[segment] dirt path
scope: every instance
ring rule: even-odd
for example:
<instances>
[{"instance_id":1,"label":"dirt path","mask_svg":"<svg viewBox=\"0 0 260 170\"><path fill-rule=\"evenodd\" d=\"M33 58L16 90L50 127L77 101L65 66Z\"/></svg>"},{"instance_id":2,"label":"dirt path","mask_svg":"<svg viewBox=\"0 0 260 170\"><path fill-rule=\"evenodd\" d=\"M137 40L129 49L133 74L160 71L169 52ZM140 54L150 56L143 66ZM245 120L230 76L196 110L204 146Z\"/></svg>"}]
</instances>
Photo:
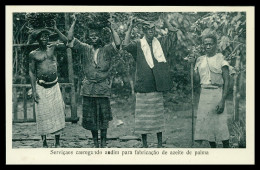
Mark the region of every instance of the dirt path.
<instances>
[{"instance_id":1,"label":"dirt path","mask_svg":"<svg viewBox=\"0 0 260 170\"><path fill-rule=\"evenodd\" d=\"M133 132L134 132L134 102L130 100L130 101L119 100L117 101L111 101L112 110L114 119L110 122L110 126L108 130L108 137L107 146L110 148L139 148L142 146L140 136L135 136ZM164 147L169 148L197 148L199 147L205 148L209 147L208 143L204 142L200 147L197 143L192 147L191 134L192 130L191 123L191 110L178 111L174 111L166 107L166 114L165 112L166 122L166 126L165 133L163 133L163 137ZM80 105L78 108L78 114L81 120L76 124L66 123L66 126L61 137L61 147L68 148L89 148L93 147L92 137L90 132L82 128L81 122L82 109ZM38 148L42 147L41 137L37 135L36 130L36 123L16 123L12 125L13 139L13 148ZM148 141L149 147L156 147L157 143L156 134L148 135ZM52 135L47 136L49 147L54 147L54 136ZM231 118L231 114L232 112L229 106L229 117ZM222 147L220 143L218 147ZM66 113L69 113L68 108Z\"/></svg>"}]
</instances>

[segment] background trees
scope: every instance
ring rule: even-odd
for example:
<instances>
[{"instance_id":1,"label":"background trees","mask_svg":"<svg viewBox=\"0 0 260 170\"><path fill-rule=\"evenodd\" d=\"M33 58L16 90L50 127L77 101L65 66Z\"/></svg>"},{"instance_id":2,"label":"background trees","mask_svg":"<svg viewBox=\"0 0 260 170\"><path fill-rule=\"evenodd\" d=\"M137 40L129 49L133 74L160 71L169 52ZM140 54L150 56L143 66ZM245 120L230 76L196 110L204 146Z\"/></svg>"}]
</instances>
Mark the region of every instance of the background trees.
<instances>
[{"instance_id":1,"label":"background trees","mask_svg":"<svg viewBox=\"0 0 260 170\"><path fill-rule=\"evenodd\" d=\"M158 36L162 36L166 35L168 31L163 22L162 17L167 17L170 22L177 30L177 42L176 47L171 50L169 55L170 57L169 62L171 66L171 72L174 82L174 87L170 93L174 96L168 100L175 102L186 102L190 100L190 65L184 59L187 55L192 55L196 57L203 55L203 49L201 45L201 37L210 32L215 32L218 38L219 46L219 52L222 52L226 58L234 68L231 77L232 83L230 87L230 97L234 91L236 96L245 98L246 48L246 14L243 12L224 12L212 13L208 12L162 13L157 12L153 13L140 12L130 13L116 13L76 13L77 17L77 22L75 28L75 36L82 41L87 42L87 28L101 26L101 27L108 26L108 19L113 19L117 26L116 29L123 41L123 39L128 26L128 21L130 16L134 16L139 18L139 20L150 20L157 21L157 26L156 30ZM70 25L72 18L66 21L64 13L13 13L13 44L16 46L13 49L13 71L14 83L30 83L28 73L28 53L37 47L37 45L26 46L29 35L32 29L37 28L47 27L51 28L53 24L53 20L56 20L58 28L66 35L66 24ZM133 93L133 83L135 67L131 55L125 52L123 52L118 55L113 57L112 67L111 73L114 79L113 88L114 95L121 95L128 96ZM61 82L68 82L68 75L66 51L58 51L59 74ZM76 83L80 84L82 76L81 73L80 57L74 57L73 63ZM137 24L131 35L131 40L142 37L143 33L140 24ZM105 43L109 42L111 37L108 29L103 28L101 32ZM50 41L54 41L58 38L56 34L50 37ZM73 52L73 55L78 55L77 53ZM72 13L67 15L71 17Z\"/></svg>"},{"instance_id":2,"label":"background trees","mask_svg":"<svg viewBox=\"0 0 260 170\"><path fill-rule=\"evenodd\" d=\"M245 108L246 86L246 12L172 12L168 13L156 12L152 13L140 12L131 13L131 12L120 13L116 12L112 13L75 13L77 16L77 22L75 28L75 37L84 42L88 42L87 35L87 28L92 27L100 27L104 43L108 43L111 39L109 29L105 28L109 24L108 20L113 20L116 24L116 29L122 41L128 28L128 23L130 16L138 17L138 21L131 34L131 40L143 37L141 25L142 20L156 21L156 27L157 37L167 35L168 31L162 20L163 17L168 17L169 22L178 30L176 31L177 39L176 46L168 53L171 75L173 78L173 89L169 92L164 94L166 108L177 109L177 105L185 106L180 109L189 109L191 97L190 66L184 58L190 55L196 57L203 55L204 53L201 41L202 36L210 32L216 33L218 40L218 51L223 53L230 64L233 68L230 73L230 81L231 79L229 98L233 103L234 109L234 120L238 121L232 124L233 133L239 141L240 147L245 147ZM13 84L30 84L28 69L29 65L28 60L28 53L38 47L33 41L31 45L27 44L30 33L33 29L38 28L47 27L52 28L53 24L53 20L56 20L57 26L60 31L66 34L72 21L71 13L13 13ZM135 64L130 54L124 51L112 58L111 75L113 79L112 92L112 98L125 101L121 99L133 100L133 87L135 68ZM59 82L64 83L70 82L68 74L68 61L66 50L61 50L57 52ZM79 100L79 92L82 78L81 57L73 57L74 85ZM18 91L14 88L16 96L12 99L24 99L23 91ZM199 96L199 84L194 82L196 100ZM50 37L50 41L56 41L59 37L54 34ZM65 104L70 102L69 96L65 96ZM79 55L76 51L72 51L73 56ZM66 89L67 92L72 89Z\"/></svg>"}]
</instances>

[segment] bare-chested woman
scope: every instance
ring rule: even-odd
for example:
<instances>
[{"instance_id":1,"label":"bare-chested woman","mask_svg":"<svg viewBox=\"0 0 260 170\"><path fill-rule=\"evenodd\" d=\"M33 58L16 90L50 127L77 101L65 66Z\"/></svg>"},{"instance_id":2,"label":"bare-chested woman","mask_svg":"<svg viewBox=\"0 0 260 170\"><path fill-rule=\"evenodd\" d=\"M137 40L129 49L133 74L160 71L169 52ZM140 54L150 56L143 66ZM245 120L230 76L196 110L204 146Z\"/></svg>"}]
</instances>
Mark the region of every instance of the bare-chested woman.
<instances>
[{"instance_id":1,"label":"bare-chested woman","mask_svg":"<svg viewBox=\"0 0 260 170\"><path fill-rule=\"evenodd\" d=\"M65 107L58 82L57 71L57 61L56 57L55 50L60 45L54 44L48 45L50 31L47 29L38 29L32 33L36 38L39 44L39 48L29 53L30 62L29 65L29 74L31 79L32 91L33 98L36 103L36 113L37 131L42 137L43 143L43 147L48 147L46 139L46 134L55 134L55 148L60 146L59 140L61 131L65 126L65 113L64 111Z\"/></svg>"}]
</instances>

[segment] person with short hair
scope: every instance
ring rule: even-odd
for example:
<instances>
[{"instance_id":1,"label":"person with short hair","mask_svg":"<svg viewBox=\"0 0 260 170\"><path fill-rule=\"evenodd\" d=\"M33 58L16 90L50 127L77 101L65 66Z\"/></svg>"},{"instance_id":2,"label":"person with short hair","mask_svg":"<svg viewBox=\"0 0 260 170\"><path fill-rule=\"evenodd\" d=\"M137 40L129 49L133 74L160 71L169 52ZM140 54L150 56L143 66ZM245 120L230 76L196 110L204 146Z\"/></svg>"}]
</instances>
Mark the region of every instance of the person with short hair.
<instances>
[{"instance_id":1,"label":"person with short hair","mask_svg":"<svg viewBox=\"0 0 260 170\"><path fill-rule=\"evenodd\" d=\"M214 33L210 33L203 37L203 44L206 54L197 58L196 63L194 59L190 59L189 61L195 63L195 68L194 66L195 74L195 78L200 81L201 88L199 104L198 106L194 140L201 144L203 140L204 141L208 141L211 147L212 148L216 148L216 142L221 140L223 144L223 148L229 148L229 132L227 122L228 117L226 108L225 103L228 93L229 81L229 63L225 59L222 53L217 53L217 38Z\"/></svg>"},{"instance_id":2,"label":"person with short hair","mask_svg":"<svg viewBox=\"0 0 260 170\"><path fill-rule=\"evenodd\" d=\"M81 93L80 93L83 97L83 108L82 127L86 129L91 131L95 148L99 148L100 146L103 148L107 147L106 141L107 139L107 130L109 126L109 123L113 118L110 105L111 87L112 81L110 75L112 57L118 53L121 43L121 41L117 33L114 29L113 23L111 23L110 28L111 33L113 41L107 44L104 44L101 37L101 29L88 28L88 43L84 43L74 37L74 29L76 21L76 17L77 16L73 15L74 20L66 37L56 29L60 37L63 41L68 43L68 47L72 48L73 50L77 50L78 56L82 55L82 64L84 77L82 83ZM98 133L99 129L101 133L101 144L99 145L98 138Z\"/></svg>"},{"instance_id":3,"label":"person with short hair","mask_svg":"<svg viewBox=\"0 0 260 170\"><path fill-rule=\"evenodd\" d=\"M48 46L49 36L52 32L48 29L42 28L44 29L37 29L33 31L28 42L32 42L37 40L39 44L39 48L30 52L29 57L29 73L31 82L32 90L32 95L35 102L36 103L35 108L36 114L37 132L41 135L43 142L43 147L47 148L48 146L46 138L46 135L51 134L55 134L55 147L60 147L60 141L59 143L60 135L62 130L65 126L65 104L64 104L58 81L57 70L57 60L55 51L57 47L62 47L58 43L49 45Z\"/></svg>"}]
</instances>

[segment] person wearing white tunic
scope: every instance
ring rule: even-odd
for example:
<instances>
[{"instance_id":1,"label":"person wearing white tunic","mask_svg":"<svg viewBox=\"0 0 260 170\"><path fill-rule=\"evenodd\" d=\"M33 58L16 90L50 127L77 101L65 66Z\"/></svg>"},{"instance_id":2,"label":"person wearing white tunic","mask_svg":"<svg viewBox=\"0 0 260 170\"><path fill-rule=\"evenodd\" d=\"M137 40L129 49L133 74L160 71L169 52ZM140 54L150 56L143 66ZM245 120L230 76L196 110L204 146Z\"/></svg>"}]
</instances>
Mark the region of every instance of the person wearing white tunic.
<instances>
[{"instance_id":1,"label":"person wearing white tunic","mask_svg":"<svg viewBox=\"0 0 260 170\"><path fill-rule=\"evenodd\" d=\"M203 44L205 49L206 55L201 56L197 58L194 69L195 71L195 77L200 80L201 90L200 98L197 112L197 116L195 128L195 133L194 140L201 144L203 140L204 141L208 141L211 147L212 148L216 148L216 142L221 140L223 144L223 148L229 148L229 132L227 122L227 113L225 105L225 101L228 93L229 79L229 64L221 53L216 53L217 45L217 40L216 35L210 34L203 37Z\"/></svg>"}]
</instances>

